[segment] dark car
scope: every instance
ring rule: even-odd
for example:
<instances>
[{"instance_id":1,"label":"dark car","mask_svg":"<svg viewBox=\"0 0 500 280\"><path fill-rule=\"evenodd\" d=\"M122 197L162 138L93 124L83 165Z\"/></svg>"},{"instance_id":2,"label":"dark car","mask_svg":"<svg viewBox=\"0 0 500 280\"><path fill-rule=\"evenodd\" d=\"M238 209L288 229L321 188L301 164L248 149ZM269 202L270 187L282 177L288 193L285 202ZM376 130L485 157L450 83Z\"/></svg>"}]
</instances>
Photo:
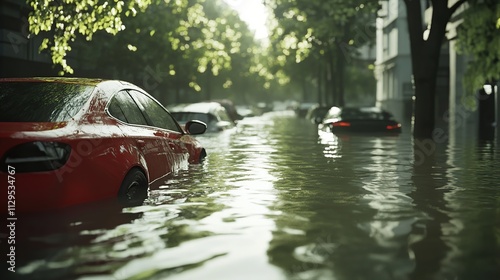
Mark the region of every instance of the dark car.
<instances>
[{"instance_id":1,"label":"dark car","mask_svg":"<svg viewBox=\"0 0 500 280\"><path fill-rule=\"evenodd\" d=\"M38 211L59 208L104 199L117 197L124 202L140 202L145 199L149 187L156 187L162 184L164 178L191 163L199 163L206 155L204 148L192 135L203 133L207 125L198 121L187 122L183 129L164 107L155 99L141 88L124 81L57 77L59 78L38 78L0 79L0 179L8 184L0 196L4 206L2 211Z\"/></svg>"},{"instance_id":2,"label":"dark car","mask_svg":"<svg viewBox=\"0 0 500 280\"><path fill-rule=\"evenodd\" d=\"M319 124L318 129L329 132L338 133L350 132L363 133L401 133L401 124L395 120L391 113L376 107L346 107L342 108L336 107L331 107L322 122Z\"/></svg>"}]
</instances>

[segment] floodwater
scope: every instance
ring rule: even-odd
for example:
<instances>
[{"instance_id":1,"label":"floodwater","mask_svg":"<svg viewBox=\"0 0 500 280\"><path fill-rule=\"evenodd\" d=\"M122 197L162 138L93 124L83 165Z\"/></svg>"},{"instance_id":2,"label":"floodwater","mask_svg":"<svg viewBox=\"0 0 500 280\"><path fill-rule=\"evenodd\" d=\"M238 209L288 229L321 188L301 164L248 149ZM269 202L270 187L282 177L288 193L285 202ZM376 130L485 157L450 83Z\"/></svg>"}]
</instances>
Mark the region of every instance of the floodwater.
<instances>
[{"instance_id":1,"label":"floodwater","mask_svg":"<svg viewBox=\"0 0 500 280\"><path fill-rule=\"evenodd\" d=\"M470 139L422 146L433 153L414 156L412 141L408 129L398 136L319 136L314 125L288 111L282 111L243 120L234 131L198 136L209 152L206 162L181 171L165 183L161 189L153 191L143 206L122 209L112 200L34 216L19 217L16 226L16 273L8 272L4 262L4 274L11 279L239 279L450 279L500 279L500 156L494 144ZM2 238L2 255L6 255L5 238Z\"/></svg>"}]
</instances>

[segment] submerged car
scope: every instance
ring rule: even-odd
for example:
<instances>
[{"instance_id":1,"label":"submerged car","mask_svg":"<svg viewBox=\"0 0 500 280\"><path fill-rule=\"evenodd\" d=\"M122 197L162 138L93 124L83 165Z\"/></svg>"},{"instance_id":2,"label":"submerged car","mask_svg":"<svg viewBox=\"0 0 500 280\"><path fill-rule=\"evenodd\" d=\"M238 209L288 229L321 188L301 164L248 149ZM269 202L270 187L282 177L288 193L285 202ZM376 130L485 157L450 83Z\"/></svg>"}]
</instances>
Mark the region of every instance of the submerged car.
<instances>
[{"instance_id":1,"label":"submerged car","mask_svg":"<svg viewBox=\"0 0 500 280\"><path fill-rule=\"evenodd\" d=\"M235 125L238 121L243 119L243 116L239 114L239 113L236 107L232 101L228 99L220 99L216 100L212 100L222 105L226 110L228 116Z\"/></svg>"},{"instance_id":2,"label":"submerged car","mask_svg":"<svg viewBox=\"0 0 500 280\"><path fill-rule=\"evenodd\" d=\"M328 132L339 133L353 132L360 133L401 133L401 124L395 120L392 114L386 111L376 107L348 107L342 108L334 106L330 108L323 120L318 126L318 129Z\"/></svg>"},{"instance_id":3,"label":"submerged car","mask_svg":"<svg viewBox=\"0 0 500 280\"><path fill-rule=\"evenodd\" d=\"M234 123L229 116L226 110L220 103L216 102L199 102L197 103L193 103L182 106L176 106L171 108L171 113L178 122L182 125L186 123L190 120L198 120L207 124L207 132L217 132L226 130L235 127Z\"/></svg>"},{"instance_id":4,"label":"submerged car","mask_svg":"<svg viewBox=\"0 0 500 280\"><path fill-rule=\"evenodd\" d=\"M125 203L141 203L147 196L148 188L155 188L162 184L165 177L190 163L200 163L206 155L206 151L192 135L204 133L206 125L199 121L189 121L183 129L166 109L154 98L142 89L130 83L114 80L71 78L13 78L0 80L0 158L1 166L0 177L3 182L9 182L8 191L2 192L4 211L35 211L59 208L109 198L117 197Z\"/></svg>"}]
</instances>

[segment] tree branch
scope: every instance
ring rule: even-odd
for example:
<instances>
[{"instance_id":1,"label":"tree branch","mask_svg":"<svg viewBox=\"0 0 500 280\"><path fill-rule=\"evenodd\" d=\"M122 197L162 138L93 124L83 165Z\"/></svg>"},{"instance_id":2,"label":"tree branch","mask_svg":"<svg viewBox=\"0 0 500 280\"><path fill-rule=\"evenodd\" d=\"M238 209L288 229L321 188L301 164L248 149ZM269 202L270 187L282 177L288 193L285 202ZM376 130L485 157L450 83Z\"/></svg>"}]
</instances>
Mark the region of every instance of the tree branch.
<instances>
[{"instance_id":1,"label":"tree branch","mask_svg":"<svg viewBox=\"0 0 500 280\"><path fill-rule=\"evenodd\" d=\"M460 0L456 2L453 6L448 9L450 13L450 18L456 10L462 5L467 2L469 1L467 0Z\"/></svg>"}]
</instances>

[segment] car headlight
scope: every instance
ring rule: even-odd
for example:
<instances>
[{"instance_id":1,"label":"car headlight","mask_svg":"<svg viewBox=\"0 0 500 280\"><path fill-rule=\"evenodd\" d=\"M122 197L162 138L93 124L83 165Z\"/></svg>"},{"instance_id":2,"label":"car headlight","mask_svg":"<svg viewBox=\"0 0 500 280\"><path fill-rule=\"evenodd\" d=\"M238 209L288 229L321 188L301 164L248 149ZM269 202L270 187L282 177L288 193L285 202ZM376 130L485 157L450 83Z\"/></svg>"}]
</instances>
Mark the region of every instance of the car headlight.
<instances>
[{"instance_id":1,"label":"car headlight","mask_svg":"<svg viewBox=\"0 0 500 280\"><path fill-rule=\"evenodd\" d=\"M67 161L71 152L71 148L68 144L57 142L47 142L37 141L33 142L23 143L12 148L6 152L1 161L3 171L7 170L8 165L15 167L16 172L39 172L55 170L63 166Z\"/></svg>"}]
</instances>

